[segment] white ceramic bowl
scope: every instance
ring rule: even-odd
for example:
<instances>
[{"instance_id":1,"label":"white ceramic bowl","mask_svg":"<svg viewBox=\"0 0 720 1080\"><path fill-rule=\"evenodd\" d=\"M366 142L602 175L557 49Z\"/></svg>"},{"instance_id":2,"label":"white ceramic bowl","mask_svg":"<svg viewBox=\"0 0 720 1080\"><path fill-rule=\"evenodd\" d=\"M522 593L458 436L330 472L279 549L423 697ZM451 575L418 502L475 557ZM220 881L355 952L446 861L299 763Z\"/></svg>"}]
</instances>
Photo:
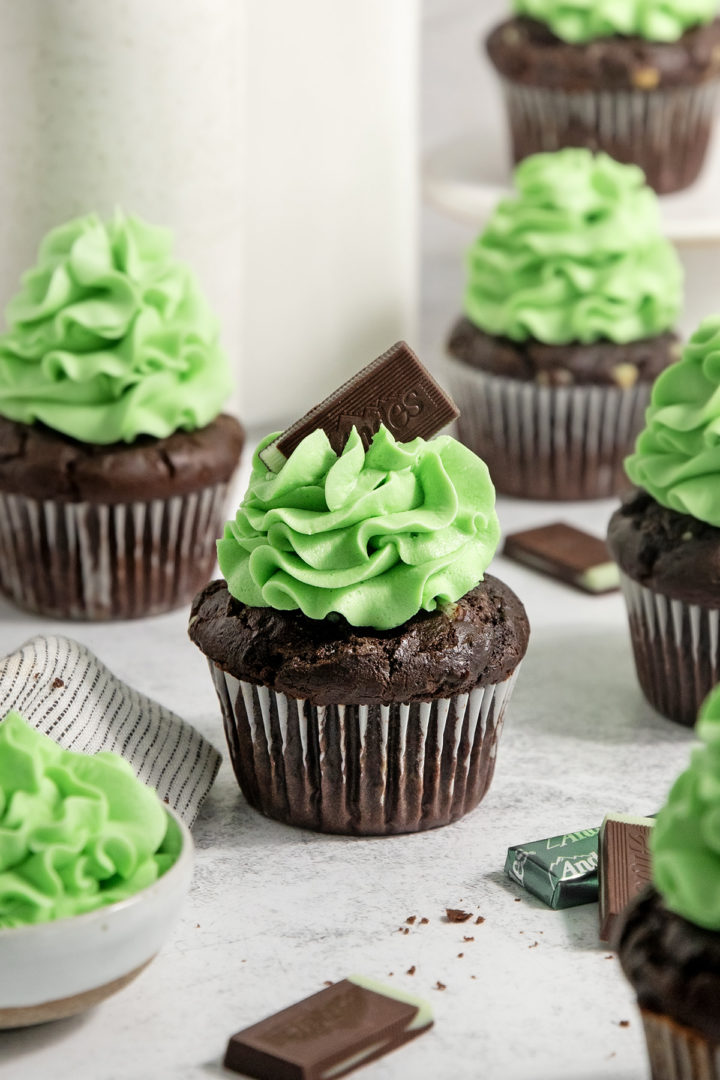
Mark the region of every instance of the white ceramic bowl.
<instances>
[{"instance_id":1,"label":"white ceramic bowl","mask_svg":"<svg viewBox=\"0 0 720 1080\"><path fill-rule=\"evenodd\" d=\"M165 807L182 835L181 852L172 867L149 887L124 900L89 913L51 922L0 930L0 1029L23 1026L74 1015L94 1005L126 985L150 962L160 948L180 910L192 878L193 842L189 829L170 808Z\"/></svg>"}]
</instances>

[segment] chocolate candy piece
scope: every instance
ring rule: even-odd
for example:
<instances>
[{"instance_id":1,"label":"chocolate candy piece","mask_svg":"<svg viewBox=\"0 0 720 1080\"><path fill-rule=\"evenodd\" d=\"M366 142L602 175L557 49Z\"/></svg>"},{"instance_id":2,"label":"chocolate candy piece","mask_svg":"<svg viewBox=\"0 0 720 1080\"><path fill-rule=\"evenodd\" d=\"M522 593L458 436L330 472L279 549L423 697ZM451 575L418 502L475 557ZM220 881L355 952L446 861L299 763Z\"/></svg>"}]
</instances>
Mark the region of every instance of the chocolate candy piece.
<instances>
[{"instance_id":1,"label":"chocolate candy piece","mask_svg":"<svg viewBox=\"0 0 720 1080\"><path fill-rule=\"evenodd\" d=\"M598 896L598 838L599 828L595 827L508 848L505 870L509 877L552 908L559 909L596 901Z\"/></svg>"},{"instance_id":2,"label":"chocolate candy piece","mask_svg":"<svg viewBox=\"0 0 720 1080\"><path fill-rule=\"evenodd\" d=\"M325 431L335 452L341 454L353 425L357 428L366 449L382 423L400 441L409 441L416 437L429 438L460 414L451 399L433 378L406 343L401 340L368 365L290 427L262 451L260 457L270 470L277 472L304 437L320 427Z\"/></svg>"},{"instance_id":3,"label":"chocolate candy piece","mask_svg":"<svg viewBox=\"0 0 720 1080\"><path fill-rule=\"evenodd\" d=\"M599 594L619 589L619 569L610 556L604 541L578 528L562 523L555 523L506 536L503 554L517 561L590 593Z\"/></svg>"},{"instance_id":4,"label":"chocolate candy piece","mask_svg":"<svg viewBox=\"0 0 720 1080\"><path fill-rule=\"evenodd\" d=\"M432 1026L431 1007L417 998L360 976L351 976L232 1036L229 1041L224 1062L225 1067L260 1080L336 1080L358 1067L398 1047Z\"/></svg>"},{"instance_id":5,"label":"chocolate candy piece","mask_svg":"<svg viewBox=\"0 0 720 1080\"><path fill-rule=\"evenodd\" d=\"M611 939L613 923L625 907L651 880L651 862L648 844L651 830L654 823L653 818L614 814L610 814L605 817L600 834L599 903L600 937L604 942Z\"/></svg>"}]
</instances>

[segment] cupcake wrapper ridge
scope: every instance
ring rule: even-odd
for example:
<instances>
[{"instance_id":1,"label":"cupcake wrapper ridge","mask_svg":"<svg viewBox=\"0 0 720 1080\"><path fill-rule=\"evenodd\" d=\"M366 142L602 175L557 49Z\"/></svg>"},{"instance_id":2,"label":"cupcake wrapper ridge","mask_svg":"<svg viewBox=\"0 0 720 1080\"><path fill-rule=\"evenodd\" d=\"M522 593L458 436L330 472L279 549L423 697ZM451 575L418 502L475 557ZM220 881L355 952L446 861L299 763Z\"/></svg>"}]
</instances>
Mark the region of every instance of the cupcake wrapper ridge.
<instances>
[{"instance_id":1,"label":"cupcake wrapper ridge","mask_svg":"<svg viewBox=\"0 0 720 1080\"><path fill-rule=\"evenodd\" d=\"M621 583L627 607L633 649L639 682L646 697L652 706L669 719L688 726L695 724L700 706L710 691L720 680L720 611L686 603L648 589L621 572Z\"/></svg>"},{"instance_id":2,"label":"cupcake wrapper ridge","mask_svg":"<svg viewBox=\"0 0 720 1080\"><path fill-rule=\"evenodd\" d=\"M446 698L414 704L318 706L236 678L208 661L222 709L230 756L238 782L249 804L270 817L295 826L348 835L380 835L413 832L441 826L462 817L479 803L491 783L505 708L519 669L503 682Z\"/></svg>"},{"instance_id":3,"label":"cupcake wrapper ridge","mask_svg":"<svg viewBox=\"0 0 720 1080\"><path fill-rule=\"evenodd\" d=\"M661 194L678 191L692 184L700 173L707 152L720 93L720 80L715 79L697 86L645 89L568 91L518 84L503 78L503 87L512 135L514 158L516 162L532 154L579 146L606 152L621 162L638 164L644 169L649 185Z\"/></svg>"},{"instance_id":4,"label":"cupcake wrapper ridge","mask_svg":"<svg viewBox=\"0 0 720 1080\"><path fill-rule=\"evenodd\" d=\"M652 1080L720 1080L720 1047L704 1038L701 1033L676 1023L669 1018L641 1009L651 1069Z\"/></svg>"},{"instance_id":5,"label":"cupcake wrapper ridge","mask_svg":"<svg viewBox=\"0 0 720 1080\"><path fill-rule=\"evenodd\" d=\"M623 463L643 425L645 412L650 399L651 383L640 382L628 390L613 386L546 386L484 372L452 358L448 358L448 382L460 412L458 427L461 440L486 462L497 491L506 495L549 500L568 500L610 497L629 486Z\"/></svg>"},{"instance_id":6,"label":"cupcake wrapper ridge","mask_svg":"<svg viewBox=\"0 0 720 1080\"><path fill-rule=\"evenodd\" d=\"M196 591L210 579L215 562L215 539L221 532L228 484L224 482L189 494L126 504L68 503L32 499L20 494L0 494L0 589L20 606L43 615L82 620L124 619L161 613L189 604Z\"/></svg>"}]
</instances>

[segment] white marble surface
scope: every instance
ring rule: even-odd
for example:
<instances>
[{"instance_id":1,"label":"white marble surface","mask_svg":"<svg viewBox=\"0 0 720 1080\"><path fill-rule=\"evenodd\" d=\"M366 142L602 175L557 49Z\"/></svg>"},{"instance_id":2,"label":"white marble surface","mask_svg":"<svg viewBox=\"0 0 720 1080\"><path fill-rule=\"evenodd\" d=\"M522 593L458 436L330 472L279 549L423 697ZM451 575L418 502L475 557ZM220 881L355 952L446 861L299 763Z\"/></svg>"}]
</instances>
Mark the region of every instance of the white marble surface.
<instances>
[{"instance_id":1,"label":"white marble surface","mask_svg":"<svg viewBox=\"0 0 720 1080\"><path fill-rule=\"evenodd\" d=\"M654 715L641 701L630 658L621 597L590 598L499 558L493 568L525 601L534 631L502 737L496 776L484 803L464 821L426 835L364 840L323 837L271 823L246 806L226 761L194 829L198 850L194 884L182 918L155 962L136 982L86 1016L23 1032L0 1034L0 1075L22 1080L51 1076L56 1080L196 1080L225 1074L219 1065L229 1034L350 972L365 973L429 997L435 1010L435 1028L415 1043L365 1069L368 1080L436 1080L447 1077L497 1080L639 1080L646 1075L643 1040L630 991L597 935L596 905L555 913L510 883L502 873L507 846L599 823L607 810L649 812L656 808L687 757L691 734ZM36 618L0 606L0 651L6 652L36 632L61 630L88 644L119 676L183 715L224 751L219 712L204 659L185 636L186 613L118 625L64 624ZM499 509L505 530L561 517L601 533L613 504L552 506L501 500ZM448 924L442 919L446 906L463 908L486 918L483 924Z\"/></svg>"}]
</instances>

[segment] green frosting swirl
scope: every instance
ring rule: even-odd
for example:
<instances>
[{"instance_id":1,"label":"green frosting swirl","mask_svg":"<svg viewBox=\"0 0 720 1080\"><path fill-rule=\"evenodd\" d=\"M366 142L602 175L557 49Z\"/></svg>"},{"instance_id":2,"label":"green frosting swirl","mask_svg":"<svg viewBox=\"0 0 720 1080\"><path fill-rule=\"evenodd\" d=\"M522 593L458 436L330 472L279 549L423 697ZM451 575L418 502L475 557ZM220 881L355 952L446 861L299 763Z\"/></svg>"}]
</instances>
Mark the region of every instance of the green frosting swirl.
<instances>
[{"instance_id":1,"label":"green frosting swirl","mask_svg":"<svg viewBox=\"0 0 720 1080\"><path fill-rule=\"evenodd\" d=\"M129 763L114 753L102 752L93 756L64 750L52 740L27 725L18 713L11 711L0 725L0 928L45 922L87 912L131 896L152 883L176 861L182 838L154 791L137 780Z\"/></svg>"},{"instance_id":2,"label":"green frosting swirl","mask_svg":"<svg viewBox=\"0 0 720 1080\"><path fill-rule=\"evenodd\" d=\"M354 427L340 456L334 453L324 432L318 429L304 439L277 474L270 473L258 454L275 436L268 436L256 451L249 488L233 522L228 522L218 546L218 561L232 595L247 605L301 611L314 620L340 614L352 625L388 629L402 624L421 610L430 611L458 599L480 582L499 541L499 525L494 506L494 491L486 465L467 448L448 436L399 444L385 427L381 427L366 452Z\"/></svg>"},{"instance_id":3,"label":"green frosting swirl","mask_svg":"<svg viewBox=\"0 0 720 1080\"><path fill-rule=\"evenodd\" d=\"M646 490L662 505L720 528L720 315L706 319L691 339L680 360L663 371L654 383L650 405L646 414L646 426L638 437L634 454L626 459L625 466L631 481Z\"/></svg>"},{"instance_id":4,"label":"green frosting swirl","mask_svg":"<svg viewBox=\"0 0 720 1080\"><path fill-rule=\"evenodd\" d=\"M720 930L720 686L713 691L700 711L696 732L703 745L693 751L689 768L679 776L670 791L667 802L659 813L651 835L651 846L654 883L670 909L697 925L712 930Z\"/></svg>"},{"instance_id":5,"label":"green frosting swirl","mask_svg":"<svg viewBox=\"0 0 720 1080\"><path fill-rule=\"evenodd\" d=\"M546 24L556 36L570 43L583 43L609 36L638 36L654 42L675 42L690 28L711 22L718 13L718 0L514 0L515 14L532 17Z\"/></svg>"},{"instance_id":6,"label":"green frosting swirl","mask_svg":"<svg viewBox=\"0 0 720 1080\"><path fill-rule=\"evenodd\" d=\"M638 167L622 165L604 154L594 155L586 149L568 149L552 154L531 155L514 171L518 196L499 203L488 225L469 252L468 277L464 306L467 317L485 332L521 341L532 338L548 344L589 343L603 339L623 344L659 334L671 329L682 305L682 269L674 247L660 235L658 200Z\"/></svg>"},{"instance_id":7,"label":"green frosting swirl","mask_svg":"<svg viewBox=\"0 0 720 1080\"><path fill-rule=\"evenodd\" d=\"M51 231L41 243L37 265L23 276L22 289L6 308L8 331L0 337L0 415L28 424L39 421L66 435L91 443L133 442L140 434L163 438L179 429L192 430L206 425L218 415L230 389L229 366L219 344L217 325L190 269L173 258L171 233L118 213L106 224L93 215L77 219Z\"/></svg>"}]
</instances>

